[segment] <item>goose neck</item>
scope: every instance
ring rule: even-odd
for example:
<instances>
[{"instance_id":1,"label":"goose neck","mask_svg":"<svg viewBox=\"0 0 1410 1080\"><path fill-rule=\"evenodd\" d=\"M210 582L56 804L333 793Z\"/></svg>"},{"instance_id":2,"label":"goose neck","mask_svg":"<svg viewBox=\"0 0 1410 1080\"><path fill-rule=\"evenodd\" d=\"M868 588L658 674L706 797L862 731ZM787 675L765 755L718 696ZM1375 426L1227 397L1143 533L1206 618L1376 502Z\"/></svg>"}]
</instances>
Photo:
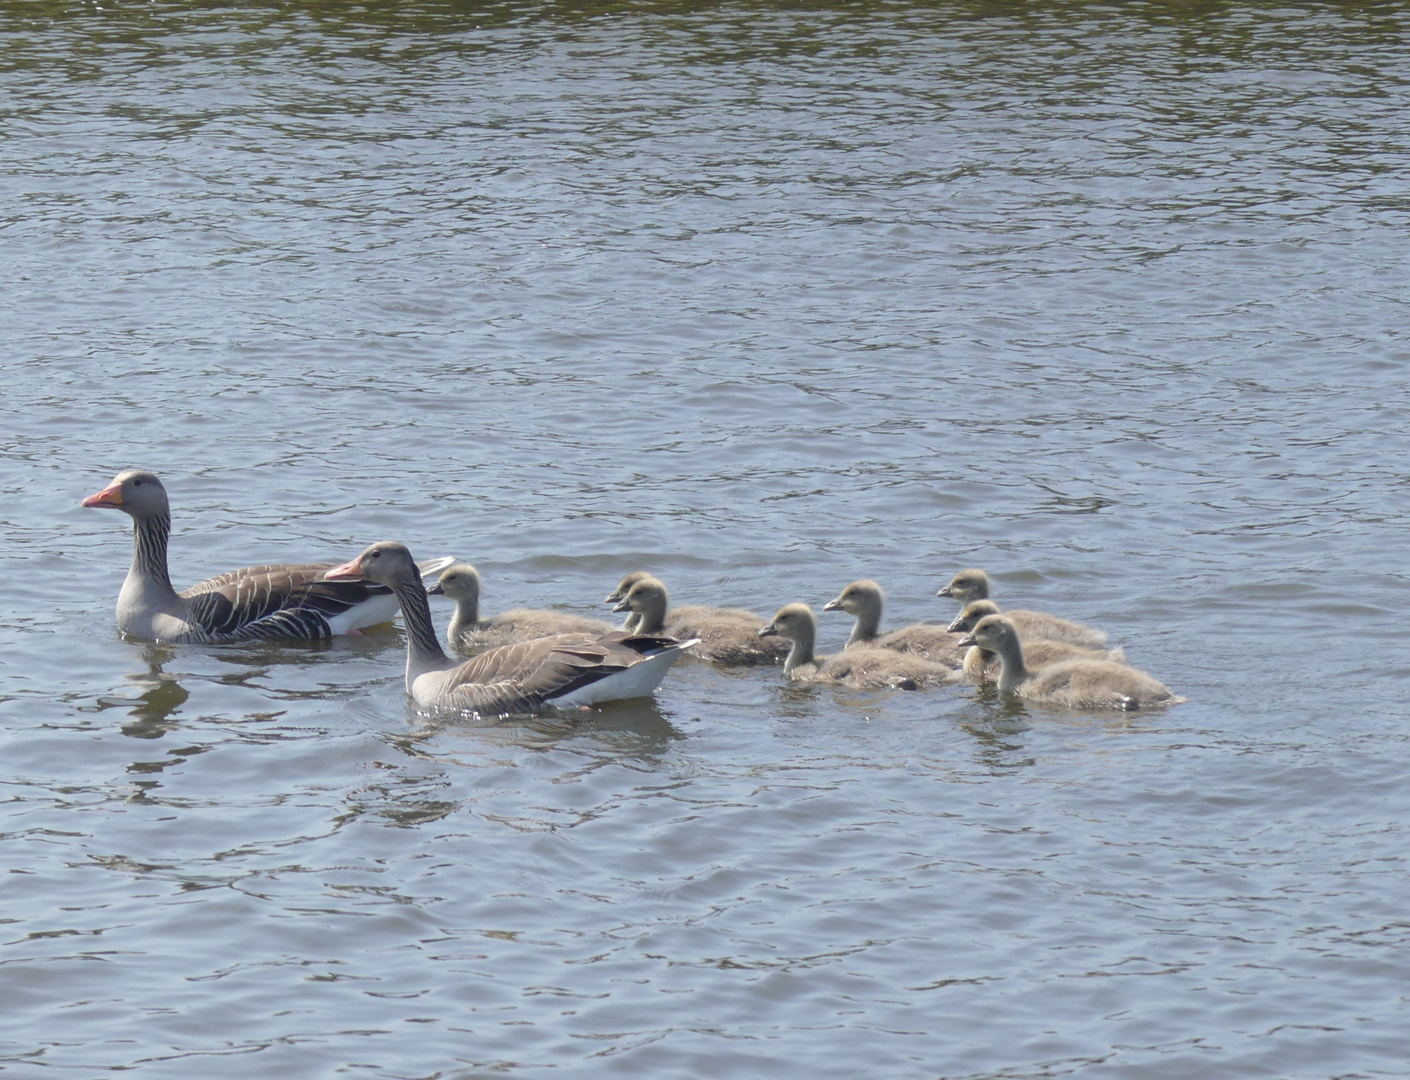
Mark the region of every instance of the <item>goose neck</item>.
<instances>
[{"instance_id":1,"label":"goose neck","mask_svg":"<svg viewBox=\"0 0 1410 1080\"><path fill-rule=\"evenodd\" d=\"M397 582L391 586L399 601L406 630L408 655L407 670L408 689L416 676L427 671L444 669L455 664L441 649L432 620L429 602L424 588L418 580Z\"/></svg>"},{"instance_id":2,"label":"goose neck","mask_svg":"<svg viewBox=\"0 0 1410 1080\"><path fill-rule=\"evenodd\" d=\"M881 604L873 599L869 598L858 606L855 613L856 619L851 633L846 643L848 647L859 644L865 644L873 641L878 637L882 611Z\"/></svg>"},{"instance_id":3,"label":"goose neck","mask_svg":"<svg viewBox=\"0 0 1410 1080\"><path fill-rule=\"evenodd\" d=\"M448 635L453 642L462 635L475 629L479 622L479 604L478 597L462 597L457 599L456 606L448 628Z\"/></svg>"},{"instance_id":4,"label":"goose neck","mask_svg":"<svg viewBox=\"0 0 1410 1080\"><path fill-rule=\"evenodd\" d=\"M804 630L791 639L791 647L784 663L784 674L790 674L798 667L815 663L815 634Z\"/></svg>"},{"instance_id":5,"label":"goose neck","mask_svg":"<svg viewBox=\"0 0 1410 1080\"><path fill-rule=\"evenodd\" d=\"M640 599L634 609L637 619L633 629L634 633L646 635L663 633L669 601L665 596L649 594Z\"/></svg>"},{"instance_id":6,"label":"goose neck","mask_svg":"<svg viewBox=\"0 0 1410 1080\"><path fill-rule=\"evenodd\" d=\"M1016 636L1006 635L996 651L1000 661L1000 675L998 683L999 692L1006 695L1015 693L1021 685L1030 676L1025 664L1020 643Z\"/></svg>"},{"instance_id":7,"label":"goose neck","mask_svg":"<svg viewBox=\"0 0 1410 1080\"><path fill-rule=\"evenodd\" d=\"M171 526L170 513L160 513L147 516L133 516L134 553L128 580L137 580L149 589L154 588L166 596L173 598L176 594L169 577L168 562L168 544Z\"/></svg>"}]
</instances>

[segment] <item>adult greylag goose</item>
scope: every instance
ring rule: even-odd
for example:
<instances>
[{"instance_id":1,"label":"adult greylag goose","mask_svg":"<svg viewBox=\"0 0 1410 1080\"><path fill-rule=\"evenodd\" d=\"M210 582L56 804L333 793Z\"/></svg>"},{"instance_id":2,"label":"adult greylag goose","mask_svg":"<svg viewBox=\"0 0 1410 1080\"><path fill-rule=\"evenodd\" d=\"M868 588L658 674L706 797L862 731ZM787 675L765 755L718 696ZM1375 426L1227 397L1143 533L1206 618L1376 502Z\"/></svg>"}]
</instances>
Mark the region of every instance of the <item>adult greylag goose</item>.
<instances>
[{"instance_id":1,"label":"adult greylag goose","mask_svg":"<svg viewBox=\"0 0 1410 1080\"><path fill-rule=\"evenodd\" d=\"M389 621L396 614L397 602L390 589L366 582L326 580L325 572L337 563L266 564L229 571L177 592L170 582L167 553L171 524L168 496L157 475L140 469L120 472L107 487L81 501L84 507L111 508L125 512L133 521L134 556L119 596L116 610L119 629L132 637L163 642L223 643L284 638L319 640ZM420 564L422 573L433 574L454 560L445 557Z\"/></svg>"},{"instance_id":2,"label":"adult greylag goose","mask_svg":"<svg viewBox=\"0 0 1410 1080\"><path fill-rule=\"evenodd\" d=\"M1081 657L1062 660L1040 667L1028 668L1019 634L1013 622L1004 615L986 615L962 641L997 654L1002 665L997 688L1002 695L1074 708L1135 710L1173 704L1184 700L1147 673L1124 663L1107 659Z\"/></svg>"},{"instance_id":3,"label":"adult greylag goose","mask_svg":"<svg viewBox=\"0 0 1410 1080\"><path fill-rule=\"evenodd\" d=\"M1099 630L1045 613L1025 610L1009 610L1003 612L1014 624L1024 639L1037 638L1053 641L1062 641L1089 649L1102 649L1107 641L1107 634ZM970 601L949 625L951 631L968 634L983 617L1000 613L1001 609L994 601L987 599Z\"/></svg>"},{"instance_id":4,"label":"adult greylag goose","mask_svg":"<svg viewBox=\"0 0 1410 1080\"><path fill-rule=\"evenodd\" d=\"M652 577L648 572L637 570L629 573L623 577L615 589L605 598L604 603L615 605L627 596L631 588L641 580ZM623 623L623 629L635 630L639 617L636 612L629 611Z\"/></svg>"},{"instance_id":5,"label":"adult greylag goose","mask_svg":"<svg viewBox=\"0 0 1410 1080\"><path fill-rule=\"evenodd\" d=\"M824 605L823 611L842 611L855 617L855 623L844 648L849 649L862 645L916 654L955 669L962 667L965 651L958 647L959 635L942 625L915 624L881 635L879 630L885 599L884 591L878 583L869 579L861 579L851 583L835 598Z\"/></svg>"},{"instance_id":6,"label":"adult greylag goose","mask_svg":"<svg viewBox=\"0 0 1410 1080\"><path fill-rule=\"evenodd\" d=\"M469 563L456 563L443 571L436 584L427 590L428 595L444 595L457 602L447 633L447 640L452 648L463 653L563 633L603 634L615 628L605 621L568 613L522 608L511 609L486 619L480 619L479 607L482 579L476 568Z\"/></svg>"},{"instance_id":7,"label":"adult greylag goose","mask_svg":"<svg viewBox=\"0 0 1410 1080\"><path fill-rule=\"evenodd\" d=\"M329 580L365 580L390 588L399 602L407 635L406 691L419 705L470 710L491 715L525 712L545 706L587 705L648 695L656 689L675 660L691 644L663 636L637 635L615 630L601 635L561 634L491 649L469 660L452 659L442 651L431 618L428 596L407 547L395 542L380 542L367 547L359 556L327 572Z\"/></svg>"},{"instance_id":8,"label":"adult greylag goose","mask_svg":"<svg viewBox=\"0 0 1410 1080\"><path fill-rule=\"evenodd\" d=\"M764 618L744 609L690 605L671 609L667 587L652 575L641 575L616 604L615 611L630 611L635 618L634 628L637 633L666 633L674 637L697 639L699 644L692 653L706 660L723 665L773 664L782 659L790 650L787 642L763 640L758 632L765 624Z\"/></svg>"},{"instance_id":9,"label":"adult greylag goose","mask_svg":"<svg viewBox=\"0 0 1410 1080\"><path fill-rule=\"evenodd\" d=\"M797 682L842 684L861 690L899 689L909 690L956 681L959 677L956 671L919 655L861 645L851 647L832 657L817 657L814 652L817 627L816 617L808 604L792 603L781 608L769 624L758 631L759 636L778 636L790 641L791 647L784 664L785 676Z\"/></svg>"}]
</instances>

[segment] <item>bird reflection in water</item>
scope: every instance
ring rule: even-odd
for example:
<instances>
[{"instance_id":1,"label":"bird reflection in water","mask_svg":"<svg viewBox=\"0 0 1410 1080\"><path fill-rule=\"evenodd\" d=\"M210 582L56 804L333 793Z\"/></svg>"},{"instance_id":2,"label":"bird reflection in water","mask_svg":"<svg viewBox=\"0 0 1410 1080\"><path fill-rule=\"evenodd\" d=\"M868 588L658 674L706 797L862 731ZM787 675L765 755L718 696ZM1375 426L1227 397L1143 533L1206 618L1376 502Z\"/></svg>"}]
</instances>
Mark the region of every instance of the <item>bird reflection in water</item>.
<instances>
[{"instance_id":1,"label":"bird reflection in water","mask_svg":"<svg viewBox=\"0 0 1410 1080\"><path fill-rule=\"evenodd\" d=\"M674 742L684 737L654 697L640 697L578 709L564 709L505 717L482 717L453 710L418 710L416 726L402 739L392 741L405 753L442 760L442 753L426 751L425 742L449 735L461 735L501 745L513 745L535 750L547 750L571 742L587 740L610 747L614 755L650 761L663 755Z\"/></svg>"},{"instance_id":2,"label":"bird reflection in water","mask_svg":"<svg viewBox=\"0 0 1410 1080\"><path fill-rule=\"evenodd\" d=\"M99 712L117 708L127 708L132 720L121 727L123 734L140 739L159 739L177 726L178 721L175 717L190 695L176 678L165 673L161 666L176 654L172 648L152 644L142 650L142 660L147 666L147 671L124 676L125 680L138 690L135 696L119 695L104 695L97 700L97 708Z\"/></svg>"}]
</instances>

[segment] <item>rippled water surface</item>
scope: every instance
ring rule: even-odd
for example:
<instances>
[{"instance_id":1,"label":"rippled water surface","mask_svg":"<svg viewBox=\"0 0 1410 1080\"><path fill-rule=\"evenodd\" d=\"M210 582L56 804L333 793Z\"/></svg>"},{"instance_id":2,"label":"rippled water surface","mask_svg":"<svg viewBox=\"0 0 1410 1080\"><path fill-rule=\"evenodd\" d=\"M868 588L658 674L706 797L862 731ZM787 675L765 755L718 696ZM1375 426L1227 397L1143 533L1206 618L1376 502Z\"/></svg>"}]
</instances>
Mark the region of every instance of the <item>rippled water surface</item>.
<instances>
[{"instance_id":1,"label":"rippled water surface","mask_svg":"<svg viewBox=\"0 0 1410 1080\"><path fill-rule=\"evenodd\" d=\"M0 278L4 285L0 655L0 1071L19 1077L739 1077L1403 1077L1410 988L1404 536L1410 511L1406 321L1409 19L1399 7L1214 5L450 6L112 4L52 1L0 6ZM174 499L173 576L180 586L232 566L288 558L345 558L383 537L478 564L489 610L531 603L593 614L623 571L651 567L683 602L820 606L854 577L883 581L890 624L952 616L934 590L961 566L987 567L1005 601L1096 623L1189 701L1165 713L1114 717L1004 704L975 688L873 695L785 686L779 672L679 664L653 700L502 723L420 714L403 695L399 629L318 647L155 647L118 638L112 609L130 552L126 519L77 505L129 465L158 470ZM840 647L848 620L827 614L822 645Z\"/></svg>"}]
</instances>

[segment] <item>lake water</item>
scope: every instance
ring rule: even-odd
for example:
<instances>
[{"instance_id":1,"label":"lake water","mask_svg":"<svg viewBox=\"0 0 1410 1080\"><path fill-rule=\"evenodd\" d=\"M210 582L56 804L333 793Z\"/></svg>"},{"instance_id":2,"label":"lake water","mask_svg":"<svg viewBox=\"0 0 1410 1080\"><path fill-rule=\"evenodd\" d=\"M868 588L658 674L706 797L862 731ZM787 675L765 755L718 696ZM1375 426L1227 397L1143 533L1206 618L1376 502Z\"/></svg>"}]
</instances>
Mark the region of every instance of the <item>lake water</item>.
<instances>
[{"instance_id":1,"label":"lake water","mask_svg":"<svg viewBox=\"0 0 1410 1080\"><path fill-rule=\"evenodd\" d=\"M1404 1077L1410 1055L1410 664L1401 612L1407 601L1410 17L1399 7L1208 5L557 5L104 4L51 0L0 9L0 236L4 289L0 656L0 1072L13 1077L480 1079L494 1077ZM126 518L78 507L121 467L158 470L174 500L173 577L179 586L250 562L349 557L379 538L477 563L489 611L528 603L593 614L626 569L652 568L682 602L817 607L862 575L887 586L887 625L953 616L934 591L962 566L988 568L1002 601L1095 623L1189 701L1166 712L1117 717L1003 704L975 688L873 695L787 687L778 672L679 664L653 700L494 724L419 713L404 697L398 629L320 647L151 647L118 638L112 609L131 551ZM822 646L839 648L849 620L824 615Z\"/></svg>"}]
</instances>

